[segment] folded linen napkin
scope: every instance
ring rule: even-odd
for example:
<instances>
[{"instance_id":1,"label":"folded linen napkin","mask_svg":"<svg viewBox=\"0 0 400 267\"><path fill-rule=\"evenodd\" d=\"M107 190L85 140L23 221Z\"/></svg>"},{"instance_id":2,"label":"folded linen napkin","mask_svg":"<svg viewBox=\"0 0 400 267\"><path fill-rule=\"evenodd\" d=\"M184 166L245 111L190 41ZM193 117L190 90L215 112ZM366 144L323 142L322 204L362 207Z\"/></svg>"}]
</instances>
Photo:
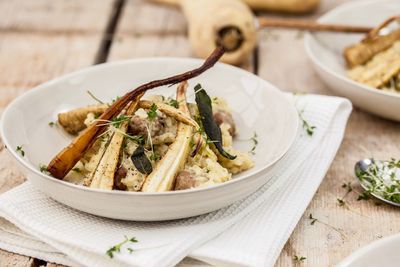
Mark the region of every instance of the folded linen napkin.
<instances>
[{"instance_id":1,"label":"folded linen napkin","mask_svg":"<svg viewBox=\"0 0 400 267\"><path fill-rule=\"evenodd\" d=\"M267 183L251 196L232 205L212 213L192 218L167 222L124 222L97 217L71 209L48 198L32 187L28 182L11 190L0 196L0 223L0 248L53 262L69 265L100 266L173 266L187 256L199 259L214 265L223 266L272 266L326 173L341 143L346 123L351 110L351 103L344 98L309 95L295 97L297 107L304 111L303 116L312 125L316 126L314 134L310 137L303 129L299 129L296 140L286 155L267 174L270 178ZM123 240L125 236L135 236L140 242L128 244L111 259L105 253L109 248ZM134 249L133 253L129 253L127 247Z\"/></svg>"}]
</instances>

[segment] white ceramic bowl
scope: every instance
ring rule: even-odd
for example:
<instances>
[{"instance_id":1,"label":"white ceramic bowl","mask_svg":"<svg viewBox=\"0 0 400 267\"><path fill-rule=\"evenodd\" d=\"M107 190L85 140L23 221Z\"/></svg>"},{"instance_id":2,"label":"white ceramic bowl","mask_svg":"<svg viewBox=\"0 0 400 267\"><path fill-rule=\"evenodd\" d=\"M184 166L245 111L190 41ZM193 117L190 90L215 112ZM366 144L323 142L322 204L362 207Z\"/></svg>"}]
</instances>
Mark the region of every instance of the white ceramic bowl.
<instances>
[{"instance_id":1,"label":"white ceramic bowl","mask_svg":"<svg viewBox=\"0 0 400 267\"><path fill-rule=\"evenodd\" d=\"M391 267L398 267L400 263L400 235L397 234L374 242L358 250L349 256L336 266L339 267L374 267L378 266Z\"/></svg>"},{"instance_id":2,"label":"white ceramic bowl","mask_svg":"<svg viewBox=\"0 0 400 267\"><path fill-rule=\"evenodd\" d=\"M189 100L193 100L193 88L196 83L200 82L210 95L224 97L234 110L234 115L239 133L239 138L250 138L256 130L259 143L256 150L255 167L234 177L231 181L212 187L161 193L150 193L97 190L65 182L40 173L38 166L46 163L73 139L57 127L49 127L48 122L55 121L58 112L95 103L85 91L89 90L100 99L108 101L146 82L186 71L200 65L203 61L194 59L168 58L152 58L110 63L91 67L51 81L41 85L20 97L10 104L4 112L1 123L1 133L8 150L24 168L31 183L40 190L55 200L82 211L97 215L118 219L147 221L176 219L198 215L213 211L228 205L251 194L267 181L265 174L269 168L285 154L294 140L298 125L298 113L288 98L272 85L252 74L238 68L223 64L219 64L199 77L189 81L190 85L188 92ZM174 95L175 87L161 87L150 92L154 94ZM253 146L249 140L234 143L241 150L247 151ZM16 147L21 145L26 153L24 158L17 152Z\"/></svg>"},{"instance_id":3,"label":"white ceramic bowl","mask_svg":"<svg viewBox=\"0 0 400 267\"><path fill-rule=\"evenodd\" d=\"M367 111L386 118L400 121L400 94L379 90L356 82L347 77L345 63L343 56L343 48L362 39L363 35L359 34L325 33L312 33L305 36L305 48L314 68L324 82L337 94L348 98L357 106ZM374 0L372 1L357 1L344 4L322 16L318 21L328 23L363 25L367 26L375 27L391 16L400 14L400 0Z\"/></svg>"}]
</instances>

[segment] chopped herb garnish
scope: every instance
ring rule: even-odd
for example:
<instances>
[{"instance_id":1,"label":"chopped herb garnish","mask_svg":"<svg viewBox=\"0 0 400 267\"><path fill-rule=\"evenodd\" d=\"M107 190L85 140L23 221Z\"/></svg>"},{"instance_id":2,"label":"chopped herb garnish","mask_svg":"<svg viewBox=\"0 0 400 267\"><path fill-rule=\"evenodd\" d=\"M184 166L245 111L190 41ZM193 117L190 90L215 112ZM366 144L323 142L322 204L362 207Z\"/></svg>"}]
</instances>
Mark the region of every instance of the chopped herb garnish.
<instances>
[{"instance_id":1,"label":"chopped herb garnish","mask_svg":"<svg viewBox=\"0 0 400 267\"><path fill-rule=\"evenodd\" d=\"M299 117L302 122L303 129L304 129L309 136L311 136L313 135L316 128L316 126L312 125L305 119L303 115L304 111L303 109L302 111L298 111Z\"/></svg>"},{"instance_id":2,"label":"chopped herb garnish","mask_svg":"<svg viewBox=\"0 0 400 267\"><path fill-rule=\"evenodd\" d=\"M357 201L364 200L369 200L370 198L370 193L366 191L365 191L359 195L357 199Z\"/></svg>"},{"instance_id":3,"label":"chopped herb garnish","mask_svg":"<svg viewBox=\"0 0 400 267\"><path fill-rule=\"evenodd\" d=\"M77 173L81 173L82 172L80 168L76 167L75 167L71 170Z\"/></svg>"},{"instance_id":4,"label":"chopped herb garnish","mask_svg":"<svg viewBox=\"0 0 400 267\"><path fill-rule=\"evenodd\" d=\"M116 101L120 99L120 96L115 97L117 98L112 99L111 104L115 103Z\"/></svg>"},{"instance_id":5,"label":"chopped herb garnish","mask_svg":"<svg viewBox=\"0 0 400 267\"><path fill-rule=\"evenodd\" d=\"M249 139L253 142L253 145L250 151L248 152L254 155L255 153L256 148L258 144L258 140L257 137L258 137L256 132L254 132L253 137Z\"/></svg>"},{"instance_id":6,"label":"chopped herb garnish","mask_svg":"<svg viewBox=\"0 0 400 267\"><path fill-rule=\"evenodd\" d=\"M16 151L17 152L19 152L23 158L25 156L25 152L22 147L22 144L21 146L17 146Z\"/></svg>"},{"instance_id":7,"label":"chopped herb garnish","mask_svg":"<svg viewBox=\"0 0 400 267\"><path fill-rule=\"evenodd\" d=\"M153 103L150 109L147 113L148 118L150 119L148 120L154 120L157 116L157 105L154 103Z\"/></svg>"},{"instance_id":8,"label":"chopped herb garnish","mask_svg":"<svg viewBox=\"0 0 400 267\"><path fill-rule=\"evenodd\" d=\"M176 108L179 108L179 104L177 100L173 99L171 99L168 104L169 105Z\"/></svg>"},{"instance_id":9,"label":"chopped herb garnish","mask_svg":"<svg viewBox=\"0 0 400 267\"><path fill-rule=\"evenodd\" d=\"M112 258L114 257L114 253L119 253L121 250L122 246L129 242L133 243L137 243L138 241L135 237L129 238L125 236L125 240L120 243L117 244L112 247L106 251L106 254L111 258ZM132 248L127 248L127 250L130 254L131 253L134 251Z\"/></svg>"},{"instance_id":10,"label":"chopped herb garnish","mask_svg":"<svg viewBox=\"0 0 400 267\"><path fill-rule=\"evenodd\" d=\"M45 173L43 174L51 175L51 174L48 170L48 169L47 165L41 164L39 164L39 168L40 172Z\"/></svg>"},{"instance_id":11,"label":"chopped herb garnish","mask_svg":"<svg viewBox=\"0 0 400 267\"><path fill-rule=\"evenodd\" d=\"M340 206L344 206L346 204L344 200L340 198L337 198L338 205Z\"/></svg>"},{"instance_id":12,"label":"chopped herb garnish","mask_svg":"<svg viewBox=\"0 0 400 267\"><path fill-rule=\"evenodd\" d=\"M157 152L153 152L150 157L150 160L157 161L161 159L160 153L159 155Z\"/></svg>"},{"instance_id":13,"label":"chopped herb garnish","mask_svg":"<svg viewBox=\"0 0 400 267\"><path fill-rule=\"evenodd\" d=\"M300 263L305 261L306 259L307 258L303 256L299 256L295 255L293 258L294 261Z\"/></svg>"},{"instance_id":14,"label":"chopped herb garnish","mask_svg":"<svg viewBox=\"0 0 400 267\"><path fill-rule=\"evenodd\" d=\"M105 103L98 98L92 93L88 90L87 91L87 92L89 95L91 97L100 104L104 104Z\"/></svg>"},{"instance_id":15,"label":"chopped herb garnish","mask_svg":"<svg viewBox=\"0 0 400 267\"><path fill-rule=\"evenodd\" d=\"M136 142L137 144L142 145L144 144L144 137L141 135L137 135L133 136L128 134L124 134L125 137Z\"/></svg>"},{"instance_id":16,"label":"chopped herb garnish","mask_svg":"<svg viewBox=\"0 0 400 267\"><path fill-rule=\"evenodd\" d=\"M51 127L58 125L54 122L52 121L47 124Z\"/></svg>"},{"instance_id":17,"label":"chopped herb garnish","mask_svg":"<svg viewBox=\"0 0 400 267\"><path fill-rule=\"evenodd\" d=\"M115 128L119 128L122 123L130 120L132 116L120 115L116 117L111 119L112 120L98 120L101 122L105 122L100 124L97 126L114 126ZM105 134L106 132L102 133Z\"/></svg>"},{"instance_id":18,"label":"chopped herb garnish","mask_svg":"<svg viewBox=\"0 0 400 267\"><path fill-rule=\"evenodd\" d=\"M131 117L129 116L121 115L117 117L112 119L111 120L110 124L117 128L119 128L122 123L130 120Z\"/></svg>"},{"instance_id":19,"label":"chopped herb garnish","mask_svg":"<svg viewBox=\"0 0 400 267\"><path fill-rule=\"evenodd\" d=\"M341 206L345 206L346 204L345 200L344 199L346 198L349 193L353 191L353 188L350 182L342 184L341 188L345 188L347 189L345 194L341 198L337 198L338 205Z\"/></svg>"},{"instance_id":20,"label":"chopped herb garnish","mask_svg":"<svg viewBox=\"0 0 400 267\"><path fill-rule=\"evenodd\" d=\"M315 223L316 221L317 223L318 219L314 218L310 212L309 219L311 220L310 225L314 225Z\"/></svg>"},{"instance_id":21,"label":"chopped herb garnish","mask_svg":"<svg viewBox=\"0 0 400 267\"><path fill-rule=\"evenodd\" d=\"M314 225L317 222L335 231L344 239L345 236L343 232L339 229L325 222L321 221L321 220L316 218L310 213L309 215L310 225Z\"/></svg>"},{"instance_id":22,"label":"chopped herb garnish","mask_svg":"<svg viewBox=\"0 0 400 267\"><path fill-rule=\"evenodd\" d=\"M378 161L372 160L365 170L359 169L356 173L363 187L367 189L361 200L364 200L368 194L374 194L383 198L387 200L395 202L400 204L400 179L399 175L400 169L400 160L391 159L390 161Z\"/></svg>"}]
</instances>

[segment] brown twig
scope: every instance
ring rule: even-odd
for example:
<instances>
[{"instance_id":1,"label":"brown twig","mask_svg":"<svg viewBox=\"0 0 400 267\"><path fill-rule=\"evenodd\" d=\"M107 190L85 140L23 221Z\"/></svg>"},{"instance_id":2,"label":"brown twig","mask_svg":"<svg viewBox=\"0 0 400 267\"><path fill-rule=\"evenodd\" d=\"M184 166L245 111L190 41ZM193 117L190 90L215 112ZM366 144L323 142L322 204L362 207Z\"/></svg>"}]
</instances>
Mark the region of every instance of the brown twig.
<instances>
[{"instance_id":1,"label":"brown twig","mask_svg":"<svg viewBox=\"0 0 400 267\"><path fill-rule=\"evenodd\" d=\"M55 156L49 164L47 169L55 178L63 179L68 172L72 169L82 156L87 149L92 145L95 139L102 130L103 127L99 121L109 120L120 113L127 104L144 94L147 90L166 85L172 85L183 81L188 80L201 74L210 68L214 66L217 61L221 58L225 51L222 47L217 47L200 67L174 76L163 79L152 81L142 85L130 92L129 92L119 99L100 116L99 120L91 125L78 136L74 141Z\"/></svg>"},{"instance_id":2,"label":"brown twig","mask_svg":"<svg viewBox=\"0 0 400 267\"><path fill-rule=\"evenodd\" d=\"M332 24L326 24L320 23L313 21L295 20L279 19L273 18L257 17L259 28L273 27L282 28L289 28L301 30L316 31L344 32L349 33L366 33L370 32L373 28L368 27L348 25Z\"/></svg>"}]
</instances>

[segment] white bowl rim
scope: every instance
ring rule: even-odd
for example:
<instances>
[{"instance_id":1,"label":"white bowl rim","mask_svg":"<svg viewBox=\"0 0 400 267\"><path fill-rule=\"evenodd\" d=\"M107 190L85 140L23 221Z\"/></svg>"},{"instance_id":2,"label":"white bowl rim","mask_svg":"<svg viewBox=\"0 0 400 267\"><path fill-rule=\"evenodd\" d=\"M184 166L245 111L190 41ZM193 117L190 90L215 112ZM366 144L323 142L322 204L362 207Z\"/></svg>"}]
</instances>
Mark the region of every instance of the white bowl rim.
<instances>
[{"instance_id":1,"label":"white bowl rim","mask_svg":"<svg viewBox=\"0 0 400 267\"><path fill-rule=\"evenodd\" d=\"M33 168L25 161L12 149L10 144L5 136L5 128L4 119L11 110L15 106L24 98L34 94L40 93L41 89L45 91L46 87L61 80L67 79L75 75L112 66L134 63L140 64L141 62L154 61L170 61L186 63L194 63L200 65L204 64L204 60L195 58L175 57L146 57L108 62L91 66L57 77L49 81L43 83L31 89L14 99L6 108L3 113L0 120L0 134L3 138L4 145L10 154L21 164L30 171L54 183L60 183L74 189L90 192L94 192L107 194L128 195L133 195L147 197L190 194L206 191L216 190L221 187L224 187L252 177L263 172L281 159L287 152L294 142L297 135L299 120L296 109L285 96L281 98L287 102L288 106L292 113L297 116L294 116L297 127L295 133L291 136L291 140L274 161L264 166L260 170L250 172L245 176L212 186L189 189L163 192L140 192L130 191L110 190L90 188L84 186L71 183L42 173L37 168ZM282 94L283 94L276 86L252 73L245 70L225 63L218 62L214 65L230 69L245 75L249 75L263 83L267 87L271 88ZM211 69L207 71L212 71L212 67Z\"/></svg>"},{"instance_id":2,"label":"white bowl rim","mask_svg":"<svg viewBox=\"0 0 400 267\"><path fill-rule=\"evenodd\" d=\"M372 250L376 249L378 247L387 243L390 243L395 240L400 239L400 234L394 234L372 242L358 249L349 255L344 259L337 264L337 267L346 267L351 266L348 264L351 264L356 260L359 258Z\"/></svg>"},{"instance_id":3,"label":"white bowl rim","mask_svg":"<svg viewBox=\"0 0 400 267\"><path fill-rule=\"evenodd\" d=\"M337 73L332 70L320 61L314 54L311 50L310 43L312 38L316 39L315 38L313 33L307 32L305 36L304 43L305 49L308 56L318 67L322 69L326 72L339 79L360 88L377 95L382 95L386 97L395 97L400 99L400 93L396 93L388 91L380 90L355 81L346 76ZM353 8L366 5L373 4L381 3L385 0L370 0L368 1L358 1L345 3L341 5L326 13L317 20L319 22L326 22L333 16L349 8ZM394 0L386 0L389 2Z\"/></svg>"}]
</instances>

